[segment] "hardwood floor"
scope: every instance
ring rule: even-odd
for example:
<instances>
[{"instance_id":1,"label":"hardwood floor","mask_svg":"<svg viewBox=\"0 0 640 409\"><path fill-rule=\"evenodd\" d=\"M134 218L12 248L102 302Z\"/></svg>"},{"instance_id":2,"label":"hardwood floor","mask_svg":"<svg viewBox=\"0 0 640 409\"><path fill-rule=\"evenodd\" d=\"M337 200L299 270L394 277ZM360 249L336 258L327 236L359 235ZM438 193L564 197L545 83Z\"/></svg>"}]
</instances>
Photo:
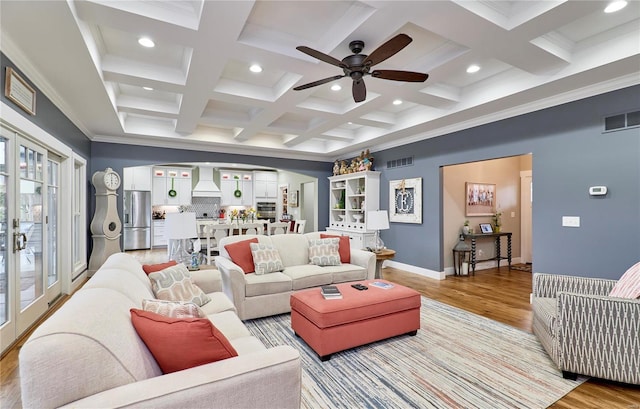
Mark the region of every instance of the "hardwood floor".
<instances>
[{"instance_id":1,"label":"hardwood floor","mask_svg":"<svg viewBox=\"0 0 640 409\"><path fill-rule=\"evenodd\" d=\"M434 280L392 268L383 268L383 278L415 289L425 296L524 330L531 332L532 313L528 298L531 291L531 273L503 268L477 271L475 276L448 276L446 280ZM593 379L584 383L550 407L556 409L588 409L592 408L631 409L640 409L640 387ZM18 366L18 353L23 339L0 360L0 408L21 408ZM132 252L136 258L149 262L166 257L166 253Z\"/></svg>"}]
</instances>

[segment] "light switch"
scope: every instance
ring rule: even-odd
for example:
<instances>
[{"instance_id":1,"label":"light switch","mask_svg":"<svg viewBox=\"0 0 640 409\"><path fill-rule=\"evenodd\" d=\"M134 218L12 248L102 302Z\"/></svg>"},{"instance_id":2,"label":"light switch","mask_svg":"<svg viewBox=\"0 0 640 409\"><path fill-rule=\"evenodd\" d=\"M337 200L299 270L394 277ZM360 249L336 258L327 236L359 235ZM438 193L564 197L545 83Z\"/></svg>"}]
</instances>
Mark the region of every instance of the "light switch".
<instances>
[{"instance_id":1,"label":"light switch","mask_svg":"<svg viewBox=\"0 0 640 409\"><path fill-rule=\"evenodd\" d=\"M516 216L515 212L512 211L511 214L511 218L515 218Z\"/></svg>"},{"instance_id":2,"label":"light switch","mask_svg":"<svg viewBox=\"0 0 640 409\"><path fill-rule=\"evenodd\" d=\"M562 226L565 227L580 227L580 217L576 216L563 216L562 219Z\"/></svg>"}]
</instances>

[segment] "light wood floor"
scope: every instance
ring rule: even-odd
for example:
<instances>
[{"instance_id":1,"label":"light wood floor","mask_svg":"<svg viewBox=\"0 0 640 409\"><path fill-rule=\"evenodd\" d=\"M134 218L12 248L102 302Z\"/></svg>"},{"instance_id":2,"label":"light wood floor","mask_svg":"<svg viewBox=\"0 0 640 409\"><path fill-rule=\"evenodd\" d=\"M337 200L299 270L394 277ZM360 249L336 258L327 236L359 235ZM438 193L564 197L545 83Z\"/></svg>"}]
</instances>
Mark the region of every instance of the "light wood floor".
<instances>
[{"instance_id":1,"label":"light wood floor","mask_svg":"<svg viewBox=\"0 0 640 409\"><path fill-rule=\"evenodd\" d=\"M531 273L502 268L478 271L475 276L456 277L450 276L441 281L428 279L421 276L390 268L383 269L383 278L415 289L425 296L530 332L532 315L529 297L531 290ZM640 387L592 379L579 386L552 406L557 409L571 408L578 409L600 408L623 409L640 409ZM23 340L0 360L0 408L21 408L18 366L18 352ZM155 255L140 251L135 257L143 260L149 258L149 263Z\"/></svg>"}]
</instances>

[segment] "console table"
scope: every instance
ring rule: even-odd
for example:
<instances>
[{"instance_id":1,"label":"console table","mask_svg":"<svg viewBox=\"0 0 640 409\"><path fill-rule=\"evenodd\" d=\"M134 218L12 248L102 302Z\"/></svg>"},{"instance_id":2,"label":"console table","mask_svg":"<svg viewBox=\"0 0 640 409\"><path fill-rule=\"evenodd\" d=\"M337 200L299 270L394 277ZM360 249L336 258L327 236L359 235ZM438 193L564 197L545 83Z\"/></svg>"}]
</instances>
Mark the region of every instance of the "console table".
<instances>
[{"instance_id":1,"label":"console table","mask_svg":"<svg viewBox=\"0 0 640 409\"><path fill-rule=\"evenodd\" d=\"M500 260L508 259L509 270L511 266L512 253L511 248L511 242L512 232L501 232L499 233L491 233L469 234L463 234L465 239L469 238L471 241L471 270L475 275L475 269L477 261L483 261L496 260L499 268L500 264ZM490 238L495 240L496 255L492 258L484 260L476 260L476 240ZM502 236L507 236L507 257L501 256L501 249L500 242Z\"/></svg>"}]
</instances>

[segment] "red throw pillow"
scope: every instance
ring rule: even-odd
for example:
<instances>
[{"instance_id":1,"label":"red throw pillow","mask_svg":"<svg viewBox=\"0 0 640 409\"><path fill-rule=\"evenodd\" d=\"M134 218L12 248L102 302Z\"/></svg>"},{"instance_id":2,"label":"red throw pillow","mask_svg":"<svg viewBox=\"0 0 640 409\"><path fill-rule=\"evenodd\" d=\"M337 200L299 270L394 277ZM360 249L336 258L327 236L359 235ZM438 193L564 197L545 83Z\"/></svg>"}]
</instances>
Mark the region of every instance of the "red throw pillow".
<instances>
[{"instance_id":1,"label":"red throw pillow","mask_svg":"<svg viewBox=\"0 0 640 409\"><path fill-rule=\"evenodd\" d=\"M225 245L225 248L229 255L232 261L236 264L241 267L245 274L251 273L255 271L255 268L253 258L250 247L250 243L258 243L258 238L253 238L253 239L241 241Z\"/></svg>"},{"instance_id":2,"label":"red throw pillow","mask_svg":"<svg viewBox=\"0 0 640 409\"><path fill-rule=\"evenodd\" d=\"M142 267L144 271L147 275L158 271L164 270L164 269L178 264L175 260L171 260L171 261L164 263L148 265L143 265Z\"/></svg>"},{"instance_id":3,"label":"red throw pillow","mask_svg":"<svg viewBox=\"0 0 640 409\"><path fill-rule=\"evenodd\" d=\"M194 318L182 319L166 317L152 312L135 309L130 310L133 326L154 357L159 366L165 374L237 356L237 352L222 333L207 318Z\"/></svg>"},{"instance_id":4,"label":"red throw pillow","mask_svg":"<svg viewBox=\"0 0 640 409\"><path fill-rule=\"evenodd\" d=\"M321 239L328 238L340 238L339 245L339 252L341 260L341 263L350 263L350 240L349 236L342 236L326 234L321 233L320 236Z\"/></svg>"}]
</instances>

